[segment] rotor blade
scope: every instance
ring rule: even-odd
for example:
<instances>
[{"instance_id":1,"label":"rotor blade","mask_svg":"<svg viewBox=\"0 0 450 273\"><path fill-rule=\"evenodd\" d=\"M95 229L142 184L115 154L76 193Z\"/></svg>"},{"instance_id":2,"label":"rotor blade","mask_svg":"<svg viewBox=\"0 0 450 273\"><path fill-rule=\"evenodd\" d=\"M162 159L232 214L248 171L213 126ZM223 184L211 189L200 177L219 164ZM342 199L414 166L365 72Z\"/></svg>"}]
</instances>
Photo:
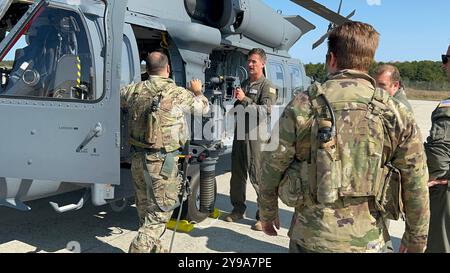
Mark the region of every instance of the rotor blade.
<instances>
[{"instance_id":1,"label":"rotor blade","mask_svg":"<svg viewBox=\"0 0 450 273\"><path fill-rule=\"evenodd\" d=\"M353 10L350 14L345 17L348 19L350 18L355 14L356 10L357 9Z\"/></svg>"},{"instance_id":2,"label":"rotor blade","mask_svg":"<svg viewBox=\"0 0 450 273\"><path fill-rule=\"evenodd\" d=\"M323 35L320 39L313 44L312 49L314 49L324 42L325 38L326 39L333 28L334 27L331 27L332 24L330 23L328 27L328 29L327 33ZM345 18L350 18L355 14L356 10L354 10Z\"/></svg>"},{"instance_id":3,"label":"rotor blade","mask_svg":"<svg viewBox=\"0 0 450 273\"><path fill-rule=\"evenodd\" d=\"M324 6L312 0L291 0L291 2L293 2L314 13L320 16L337 25L340 25L350 20L338 14Z\"/></svg>"},{"instance_id":4,"label":"rotor blade","mask_svg":"<svg viewBox=\"0 0 450 273\"><path fill-rule=\"evenodd\" d=\"M313 44L312 49L314 49L324 42L328 36L330 32L329 30L327 33L326 33L318 40Z\"/></svg>"},{"instance_id":5,"label":"rotor blade","mask_svg":"<svg viewBox=\"0 0 450 273\"><path fill-rule=\"evenodd\" d=\"M343 0L341 0L339 6L337 13L340 14L341 9Z\"/></svg>"}]
</instances>

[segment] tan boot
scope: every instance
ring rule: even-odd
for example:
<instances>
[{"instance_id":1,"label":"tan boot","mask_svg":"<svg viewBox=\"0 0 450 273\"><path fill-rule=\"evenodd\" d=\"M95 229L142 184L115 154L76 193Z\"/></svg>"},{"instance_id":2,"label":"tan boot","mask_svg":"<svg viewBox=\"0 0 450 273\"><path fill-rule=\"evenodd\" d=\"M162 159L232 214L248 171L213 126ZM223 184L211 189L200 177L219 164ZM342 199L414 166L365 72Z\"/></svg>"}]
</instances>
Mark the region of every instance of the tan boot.
<instances>
[{"instance_id":1,"label":"tan boot","mask_svg":"<svg viewBox=\"0 0 450 273\"><path fill-rule=\"evenodd\" d=\"M251 229L258 231L262 231L262 225L260 220L257 220L255 224L253 225L252 225Z\"/></svg>"},{"instance_id":2,"label":"tan boot","mask_svg":"<svg viewBox=\"0 0 450 273\"><path fill-rule=\"evenodd\" d=\"M241 214L237 212L233 212L224 217L224 220L228 222L236 222L238 220L243 219L243 214Z\"/></svg>"}]
</instances>

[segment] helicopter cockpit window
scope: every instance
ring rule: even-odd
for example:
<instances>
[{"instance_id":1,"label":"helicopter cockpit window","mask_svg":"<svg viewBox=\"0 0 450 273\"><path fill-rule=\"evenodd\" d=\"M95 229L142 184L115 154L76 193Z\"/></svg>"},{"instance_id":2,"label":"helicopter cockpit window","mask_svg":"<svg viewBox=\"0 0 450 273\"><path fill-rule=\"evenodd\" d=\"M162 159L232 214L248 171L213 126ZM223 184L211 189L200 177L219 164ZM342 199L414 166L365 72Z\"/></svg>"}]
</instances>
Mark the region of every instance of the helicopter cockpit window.
<instances>
[{"instance_id":1,"label":"helicopter cockpit window","mask_svg":"<svg viewBox=\"0 0 450 273\"><path fill-rule=\"evenodd\" d=\"M292 90L296 89L297 88L301 88L302 86L302 77L300 72L300 68L296 66L291 66L293 65L289 66L289 67L291 79L291 84Z\"/></svg>"},{"instance_id":2,"label":"helicopter cockpit window","mask_svg":"<svg viewBox=\"0 0 450 273\"><path fill-rule=\"evenodd\" d=\"M121 77L120 86L122 87L131 83L133 78L131 77L134 73L133 65L132 52L131 45L130 41L127 36L123 36L122 46L121 67Z\"/></svg>"},{"instance_id":3,"label":"helicopter cockpit window","mask_svg":"<svg viewBox=\"0 0 450 273\"><path fill-rule=\"evenodd\" d=\"M0 82L0 96L11 96L68 99L91 100L98 98L100 94L95 94L92 81L93 77L92 61L90 49L85 30L79 15L72 11L54 8L46 7L43 12L25 27L25 32L16 40L0 64L2 72L2 78Z\"/></svg>"},{"instance_id":4,"label":"helicopter cockpit window","mask_svg":"<svg viewBox=\"0 0 450 273\"><path fill-rule=\"evenodd\" d=\"M277 104L282 104L284 101L285 93L284 70L281 64L277 63L274 63L270 62L269 65L269 78L273 84L274 84L277 89Z\"/></svg>"}]
</instances>

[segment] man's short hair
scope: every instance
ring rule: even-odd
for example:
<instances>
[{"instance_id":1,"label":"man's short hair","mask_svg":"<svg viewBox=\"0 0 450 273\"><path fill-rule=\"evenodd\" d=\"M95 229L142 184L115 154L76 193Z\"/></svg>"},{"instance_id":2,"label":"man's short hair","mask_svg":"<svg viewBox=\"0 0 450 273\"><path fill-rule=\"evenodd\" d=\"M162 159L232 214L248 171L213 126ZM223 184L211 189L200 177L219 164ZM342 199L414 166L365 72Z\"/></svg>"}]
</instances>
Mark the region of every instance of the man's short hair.
<instances>
[{"instance_id":1,"label":"man's short hair","mask_svg":"<svg viewBox=\"0 0 450 273\"><path fill-rule=\"evenodd\" d=\"M386 72L390 72L391 73L390 76L391 83L395 82L396 81L400 82L401 80L400 73L397 67L392 65L386 64L384 64L377 67L374 72L374 76L378 76Z\"/></svg>"},{"instance_id":2,"label":"man's short hair","mask_svg":"<svg viewBox=\"0 0 450 273\"><path fill-rule=\"evenodd\" d=\"M168 58L164 51L160 50L155 50L147 55L146 62L146 68L149 75L155 75L165 69L168 64Z\"/></svg>"},{"instance_id":3,"label":"man's short hair","mask_svg":"<svg viewBox=\"0 0 450 273\"><path fill-rule=\"evenodd\" d=\"M362 22L351 21L343 24L333 29L329 35L328 40L328 51L334 53L337 59L337 65L338 69L353 69L367 72L374 59L375 52L378 46L379 36L378 32L370 25Z\"/></svg>"},{"instance_id":4,"label":"man's short hair","mask_svg":"<svg viewBox=\"0 0 450 273\"><path fill-rule=\"evenodd\" d=\"M253 48L248 54L248 56L255 54L259 55L262 61L265 63L267 58L266 55L265 51L261 48Z\"/></svg>"}]
</instances>

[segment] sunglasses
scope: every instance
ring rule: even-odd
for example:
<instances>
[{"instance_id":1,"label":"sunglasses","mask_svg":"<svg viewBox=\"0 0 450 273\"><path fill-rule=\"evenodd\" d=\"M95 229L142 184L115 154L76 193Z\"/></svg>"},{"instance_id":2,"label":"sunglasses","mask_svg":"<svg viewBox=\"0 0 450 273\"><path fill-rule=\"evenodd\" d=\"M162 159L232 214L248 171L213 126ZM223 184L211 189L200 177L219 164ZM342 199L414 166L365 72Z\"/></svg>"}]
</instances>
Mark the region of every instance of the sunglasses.
<instances>
[{"instance_id":1,"label":"sunglasses","mask_svg":"<svg viewBox=\"0 0 450 273\"><path fill-rule=\"evenodd\" d=\"M449 59L450 55L444 55L444 54L440 57L442 57L442 62L443 64L447 64Z\"/></svg>"}]
</instances>

